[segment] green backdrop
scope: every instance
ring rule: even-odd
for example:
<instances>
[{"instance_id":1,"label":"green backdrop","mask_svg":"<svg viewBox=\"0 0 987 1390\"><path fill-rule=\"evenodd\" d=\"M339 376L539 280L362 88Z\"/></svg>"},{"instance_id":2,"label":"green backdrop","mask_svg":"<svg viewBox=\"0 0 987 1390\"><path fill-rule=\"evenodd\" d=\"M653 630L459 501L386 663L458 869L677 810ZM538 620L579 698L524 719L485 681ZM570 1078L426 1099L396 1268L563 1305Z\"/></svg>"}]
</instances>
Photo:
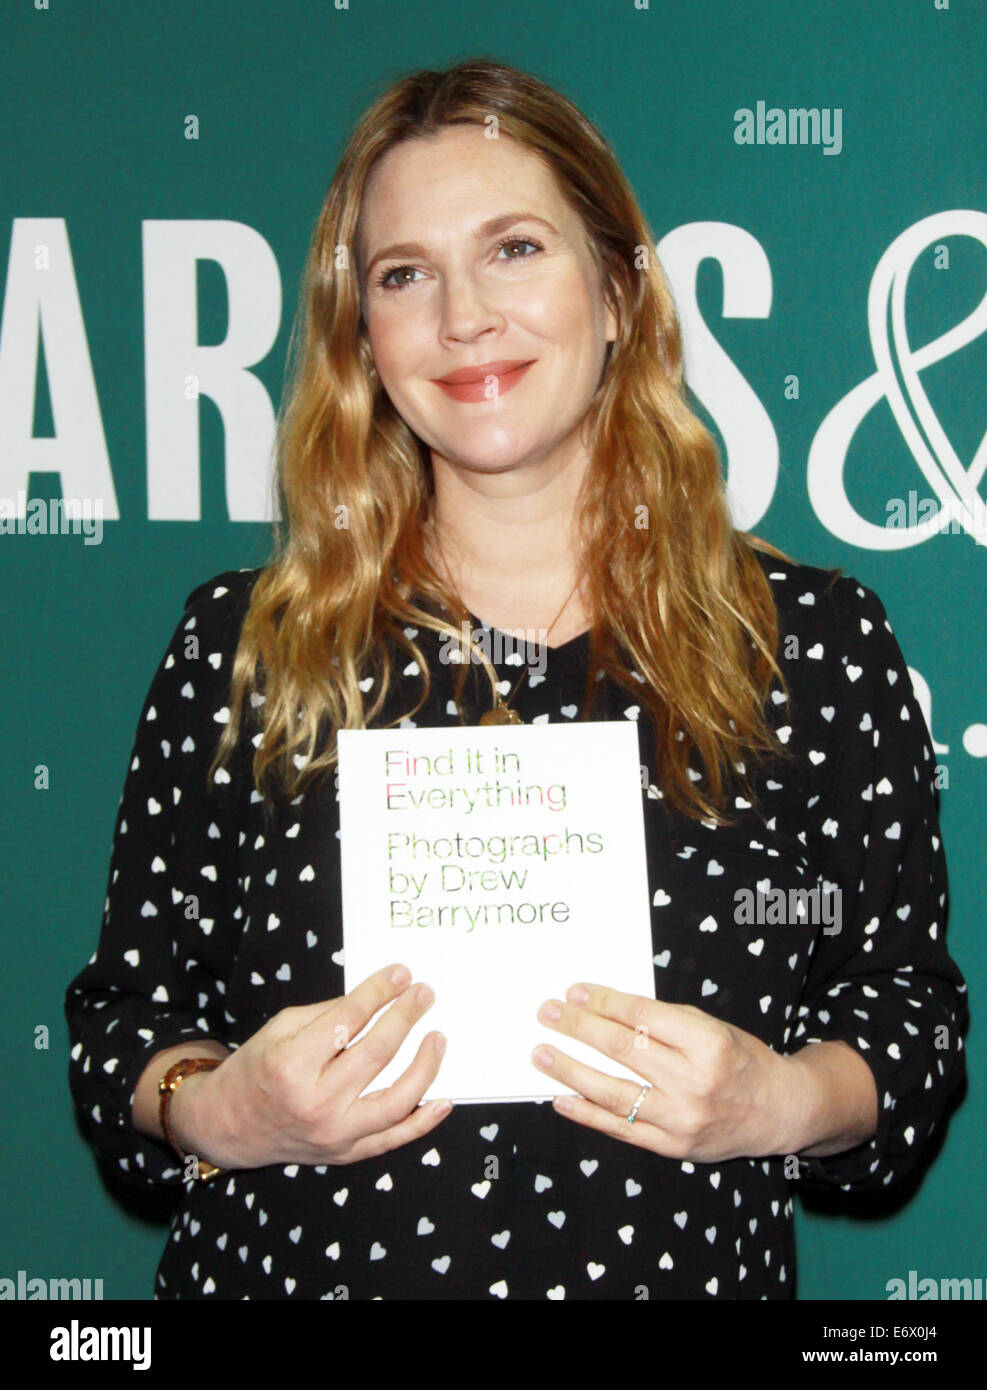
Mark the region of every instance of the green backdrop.
<instances>
[{"instance_id":1,"label":"green backdrop","mask_svg":"<svg viewBox=\"0 0 987 1390\"><path fill-rule=\"evenodd\" d=\"M165 1233L162 1217L134 1195L109 1191L75 1126L68 1092L63 990L96 945L115 817L141 701L190 589L223 569L262 563L270 534L260 503L292 312L307 239L351 123L387 80L410 69L481 55L531 70L574 98L610 139L654 229L687 330L690 382L700 414L718 436L737 518L803 561L841 565L882 597L908 662L924 686L945 785L941 813L953 896L948 942L971 987L970 1091L924 1181L878 1210L820 1200L798 1211L800 1297L883 1300L889 1278L985 1276L983 1183L977 1156L985 1119L984 1038L978 1005L986 971L975 942L982 922L984 798L987 781L987 660L982 639L986 529L972 502L986 464L987 321L973 317L961 332L921 353L984 306L987 283L987 104L982 72L987 16L982 0L849 6L841 0L694 0L688 5L628 0L402 0L286 0L177 6L3 0L0 52L4 232L10 236L0 341L0 498L104 497L101 543L77 535L0 534L4 619L2 1146L9 1183L0 1242L0 1275L103 1277L105 1297L148 1297ZM221 345L230 324L244 372L231 384L207 365L199 408L169 410L160 380L174 341ZM885 526L891 499L943 502L967 489L966 519L945 534ZM786 142L765 113L758 141L758 102L786 112ZM738 142L747 109L755 143Z\"/></svg>"}]
</instances>

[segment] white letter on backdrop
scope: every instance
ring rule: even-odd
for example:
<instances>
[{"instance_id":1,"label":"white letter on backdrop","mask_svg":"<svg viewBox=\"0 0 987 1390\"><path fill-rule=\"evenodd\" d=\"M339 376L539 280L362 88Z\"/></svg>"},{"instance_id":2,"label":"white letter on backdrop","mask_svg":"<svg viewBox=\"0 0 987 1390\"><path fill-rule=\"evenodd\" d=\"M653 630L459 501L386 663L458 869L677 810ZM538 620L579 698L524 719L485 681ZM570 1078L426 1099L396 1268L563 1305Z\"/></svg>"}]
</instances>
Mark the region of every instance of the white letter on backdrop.
<instances>
[{"instance_id":1,"label":"white letter on backdrop","mask_svg":"<svg viewBox=\"0 0 987 1390\"><path fill-rule=\"evenodd\" d=\"M659 241L658 254L675 301L682 328L686 383L715 421L724 441L728 467L727 494L734 525L748 531L765 515L775 492L779 465L779 448L774 426L761 401L708 328L699 311L696 290L697 270L703 259L712 258L722 265L724 318L767 318L771 310L772 284L769 261L759 242L743 228L723 222L696 222L675 228Z\"/></svg>"},{"instance_id":2,"label":"white letter on backdrop","mask_svg":"<svg viewBox=\"0 0 987 1390\"><path fill-rule=\"evenodd\" d=\"M143 224L148 497L149 520L199 520L201 499L198 395L210 397L222 415L225 436L227 508L232 521L280 520L271 490L272 447L275 428L274 408L263 382L249 370L269 353L279 329L282 301L280 274L273 252L261 234L245 224L226 220L146 220ZM226 277L230 324L225 341L215 346L198 345L196 274L198 259L217 261Z\"/></svg>"},{"instance_id":3,"label":"white letter on backdrop","mask_svg":"<svg viewBox=\"0 0 987 1390\"><path fill-rule=\"evenodd\" d=\"M103 520L118 520L119 514L65 221L60 218L17 218L13 222L3 310L0 322L0 495L13 499L26 490L30 472L57 472L61 475L62 497L101 500ZM35 389L42 338L54 437L34 437ZM17 507L14 514L24 516L25 508Z\"/></svg>"}]
</instances>

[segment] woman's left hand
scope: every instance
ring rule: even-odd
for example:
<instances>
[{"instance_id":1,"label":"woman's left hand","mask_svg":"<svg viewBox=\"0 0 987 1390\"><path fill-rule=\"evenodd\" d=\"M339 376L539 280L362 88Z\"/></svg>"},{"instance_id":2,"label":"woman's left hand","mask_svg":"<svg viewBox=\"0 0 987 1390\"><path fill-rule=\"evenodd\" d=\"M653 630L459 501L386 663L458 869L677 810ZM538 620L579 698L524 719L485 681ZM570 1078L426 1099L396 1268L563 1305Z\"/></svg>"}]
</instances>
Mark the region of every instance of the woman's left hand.
<instances>
[{"instance_id":1,"label":"woman's left hand","mask_svg":"<svg viewBox=\"0 0 987 1390\"><path fill-rule=\"evenodd\" d=\"M789 1058L775 1052L755 1036L690 1005L673 1004L590 984L570 988L567 1002L547 1001L538 1012L539 1021L588 1045L640 1075L642 1084L600 1072L543 1043L533 1055L534 1064L579 1095L555 1097L555 1109L579 1123L671 1158L709 1162L790 1152L787 1136L793 1133L800 1090ZM542 1068L534 1057L542 1046L552 1055L552 1065ZM627 1119L645 1083L650 1084L632 1124ZM545 1014L551 1005L561 1013L556 1020Z\"/></svg>"}]
</instances>

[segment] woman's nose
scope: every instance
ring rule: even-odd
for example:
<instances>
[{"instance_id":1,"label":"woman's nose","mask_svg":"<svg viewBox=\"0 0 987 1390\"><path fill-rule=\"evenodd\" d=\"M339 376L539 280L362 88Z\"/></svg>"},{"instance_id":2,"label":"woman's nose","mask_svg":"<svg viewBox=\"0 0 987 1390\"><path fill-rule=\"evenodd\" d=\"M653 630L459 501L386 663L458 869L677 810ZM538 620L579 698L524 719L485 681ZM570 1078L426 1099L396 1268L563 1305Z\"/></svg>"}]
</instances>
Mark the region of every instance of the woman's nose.
<instances>
[{"instance_id":1,"label":"woman's nose","mask_svg":"<svg viewBox=\"0 0 987 1390\"><path fill-rule=\"evenodd\" d=\"M497 324L501 316L494 303L489 287L484 288L470 271L458 271L445 276L440 292L440 328L445 335L465 339L472 338L484 330Z\"/></svg>"}]
</instances>

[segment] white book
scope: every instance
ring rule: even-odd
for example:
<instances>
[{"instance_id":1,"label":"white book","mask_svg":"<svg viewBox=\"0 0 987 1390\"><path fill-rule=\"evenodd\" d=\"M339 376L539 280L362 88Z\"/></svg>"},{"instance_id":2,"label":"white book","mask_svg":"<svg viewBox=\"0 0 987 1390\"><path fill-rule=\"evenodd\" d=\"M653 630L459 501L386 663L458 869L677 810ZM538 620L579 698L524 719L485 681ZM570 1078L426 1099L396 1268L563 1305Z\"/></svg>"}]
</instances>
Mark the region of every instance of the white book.
<instances>
[{"instance_id":1,"label":"white book","mask_svg":"<svg viewBox=\"0 0 987 1390\"><path fill-rule=\"evenodd\" d=\"M603 1073L644 1083L640 1075L604 1053L541 1023L535 1015L545 999L562 1000L571 985L584 981L655 999L651 919L637 728L630 721L339 731L340 827L345 991L391 962L401 962L435 990L435 1001L365 1092L388 1086L409 1066L422 1039L435 1029L447 1036L446 1054L424 1100L446 1096L455 1102L539 1100L574 1091L534 1067L530 1053L543 1041Z\"/></svg>"}]
</instances>

